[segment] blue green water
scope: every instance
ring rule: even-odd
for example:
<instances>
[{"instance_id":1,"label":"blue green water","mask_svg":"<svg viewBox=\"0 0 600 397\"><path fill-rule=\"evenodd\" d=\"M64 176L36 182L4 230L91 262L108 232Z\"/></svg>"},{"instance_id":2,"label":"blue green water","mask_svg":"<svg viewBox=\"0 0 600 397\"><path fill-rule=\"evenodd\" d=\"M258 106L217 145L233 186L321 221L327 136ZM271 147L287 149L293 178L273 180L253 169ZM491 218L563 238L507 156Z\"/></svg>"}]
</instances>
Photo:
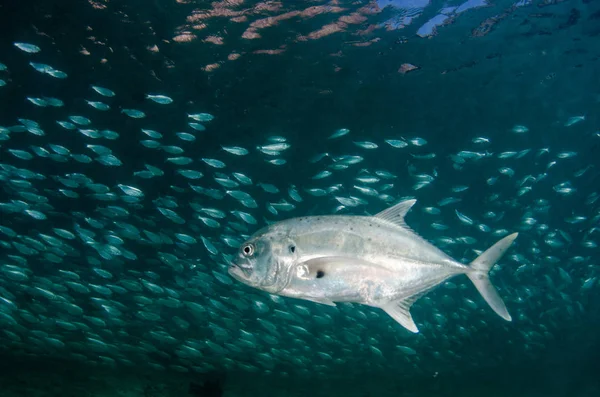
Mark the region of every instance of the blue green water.
<instances>
[{"instance_id":1,"label":"blue green water","mask_svg":"<svg viewBox=\"0 0 600 397\"><path fill-rule=\"evenodd\" d=\"M453 395L594 396L600 392L596 374L600 312L598 250L600 213L598 200L600 5L590 0L518 2L298 1L50 1L0 3L0 340L3 395L254 396L342 396ZM233 280L226 271L244 239L265 225L292 217L322 214L373 215L402 200L418 199L406 220L413 230L454 258L467 264L506 234L519 232L519 237L491 274L513 320L508 323L495 315L464 276L453 278L416 302L411 311L421 333L411 334L378 309L344 302L334 307L261 293ZM200 390L204 382L217 382L219 392Z\"/></svg>"}]
</instances>

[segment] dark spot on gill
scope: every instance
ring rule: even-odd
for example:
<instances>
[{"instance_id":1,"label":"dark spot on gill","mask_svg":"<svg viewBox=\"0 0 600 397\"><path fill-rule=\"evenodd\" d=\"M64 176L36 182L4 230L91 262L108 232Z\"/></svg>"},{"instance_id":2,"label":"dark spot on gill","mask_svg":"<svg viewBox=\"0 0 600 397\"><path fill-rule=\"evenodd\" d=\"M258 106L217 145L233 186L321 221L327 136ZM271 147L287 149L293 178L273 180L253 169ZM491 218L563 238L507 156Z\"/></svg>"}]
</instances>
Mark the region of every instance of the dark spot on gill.
<instances>
[{"instance_id":1,"label":"dark spot on gill","mask_svg":"<svg viewBox=\"0 0 600 397\"><path fill-rule=\"evenodd\" d=\"M316 278L320 278L324 277L325 274L324 271L320 270L318 270L316 274Z\"/></svg>"}]
</instances>

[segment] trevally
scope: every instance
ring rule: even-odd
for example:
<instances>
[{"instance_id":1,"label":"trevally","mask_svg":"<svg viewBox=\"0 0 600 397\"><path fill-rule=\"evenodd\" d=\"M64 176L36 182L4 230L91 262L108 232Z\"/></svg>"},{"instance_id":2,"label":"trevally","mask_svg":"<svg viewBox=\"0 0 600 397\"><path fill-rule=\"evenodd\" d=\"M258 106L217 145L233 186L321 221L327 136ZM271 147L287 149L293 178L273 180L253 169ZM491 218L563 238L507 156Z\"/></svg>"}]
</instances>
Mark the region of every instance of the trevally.
<instances>
[{"instance_id":1,"label":"trevally","mask_svg":"<svg viewBox=\"0 0 600 397\"><path fill-rule=\"evenodd\" d=\"M335 215L294 218L276 223L259 230L242 245L233 264L229 267L229 274L235 279L252 287L274 294L335 306L335 302L352 302L380 308L409 331L417 333L418 329L410 313L410 308L415 301L449 278L461 274L467 275L485 300L498 315L508 321L512 321L504 303L489 279L489 271L515 240L517 233L504 237L468 265L459 263L423 239L410 229L404 221L405 216L417 200L405 200L371 217Z\"/></svg>"}]
</instances>

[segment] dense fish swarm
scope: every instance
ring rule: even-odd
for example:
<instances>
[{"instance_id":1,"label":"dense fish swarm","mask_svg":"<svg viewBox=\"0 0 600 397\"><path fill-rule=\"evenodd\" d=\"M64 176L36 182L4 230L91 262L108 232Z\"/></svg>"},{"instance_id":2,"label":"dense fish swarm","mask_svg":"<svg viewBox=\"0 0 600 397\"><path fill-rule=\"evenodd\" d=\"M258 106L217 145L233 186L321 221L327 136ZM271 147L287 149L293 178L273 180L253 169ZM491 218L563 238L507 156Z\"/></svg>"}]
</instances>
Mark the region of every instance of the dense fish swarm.
<instances>
[{"instance_id":1,"label":"dense fish swarm","mask_svg":"<svg viewBox=\"0 0 600 397\"><path fill-rule=\"evenodd\" d=\"M259 87L250 97L266 103L244 105L256 112L235 114L253 119L242 127L220 100L220 88L196 95L209 87L186 74L178 84L167 84L151 69L152 87L110 79L120 67L106 60L114 50L94 36L85 43L102 55L95 66L69 61L71 55L89 56L87 47L60 48L47 35L37 32L12 39L0 54L0 95L8 110L0 114L0 348L18 358L42 357L112 369L130 368L187 374L222 372L322 380L339 373L348 378L385 371L400 379L456 374L485 367L539 359L569 328L584 327L590 317L598 319L599 278L598 256L600 210L597 150L600 139L597 103L588 109L544 103L554 116L541 128L533 122L539 119L506 106L494 132L475 123L471 102L428 124L366 126L360 109L325 119L304 115L286 125L277 106L293 109L301 95L293 92L283 104L263 98ZM470 283L461 277L448 281L413 305L412 313L421 333L414 336L377 309L345 303L333 307L261 293L232 280L227 271L242 242L261 227L292 217L319 214L372 215L402 200L419 199L408 218L418 233L462 263L469 263L500 238L519 231L519 239L491 273L514 322L506 324L489 309ZM336 22L293 39L296 46L347 30L382 10L366 5L348 15L349 4L338 7L322 5L281 13L277 2L235 11L216 1L208 9L193 11L169 44L190 46L211 18L228 16L240 23L263 12L277 12L280 18L246 25L235 40L256 40L278 22L334 13ZM336 45L325 52L336 61L331 70L355 73L361 81L350 94L393 112L399 110L387 100L378 100L360 66L346 65ZM416 67L411 73L397 75L400 62L392 66L394 78L411 79L427 73L454 78L472 64ZM328 98L334 88L344 92L343 84L328 86L322 81L310 87L310 97ZM518 2L472 35L478 37L529 2ZM531 77L531 87L553 88L554 72L546 70ZM203 75L238 60L233 51L221 61L201 66ZM202 40L202 45L220 46L223 39L214 33ZM133 63L154 62L133 51L124 57ZM297 61L305 65L319 58L298 50ZM466 78L448 85L473 94ZM252 56L281 56L279 50L254 50ZM166 71L178 70L166 54L160 62ZM459 112L458 118L468 120L458 132L450 115ZM368 33L364 40L346 44L378 45ZM419 36L429 36L442 21L433 22ZM104 10L109 2L89 1L94 10ZM467 9L457 8L441 14L454 18ZM381 51L407 43L396 38ZM473 63L490 62L500 55L490 54ZM271 112L281 118L280 125L263 116ZM218 80L226 91L236 78ZM111 68L93 74L92 69L108 62ZM463 93L442 94L438 104ZM444 124L448 126L431 132L425 125ZM243 101L244 92L227 92ZM428 109L428 118L436 118L437 109ZM159 53L149 42L145 51ZM302 122L298 130L284 128ZM375 124L376 114L364 118Z\"/></svg>"}]
</instances>

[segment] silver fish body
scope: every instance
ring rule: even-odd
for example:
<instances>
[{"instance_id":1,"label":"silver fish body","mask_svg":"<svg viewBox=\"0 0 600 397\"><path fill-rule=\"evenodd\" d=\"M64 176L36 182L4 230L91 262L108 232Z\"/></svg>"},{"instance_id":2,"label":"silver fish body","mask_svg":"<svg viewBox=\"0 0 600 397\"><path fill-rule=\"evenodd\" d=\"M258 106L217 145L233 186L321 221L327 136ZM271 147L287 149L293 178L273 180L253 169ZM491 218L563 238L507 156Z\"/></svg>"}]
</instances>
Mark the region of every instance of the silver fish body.
<instances>
[{"instance_id":1,"label":"silver fish body","mask_svg":"<svg viewBox=\"0 0 600 397\"><path fill-rule=\"evenodd\" d=\"M406 200L372 217L335 215L294 218L271 225L259 231L241 246L236 262L228 271L235 279L256 288L283 296L308 300L333 306L337 302L353 302L381 308L404 327L413 332L418 332L409 310L416 300L449 278L461 274L467 275L494 311L506 320L511 320L506 307L489 280L488 273L490 269L508 248L516 237L516 233L502 239L479 257L468 266L454 260L446 254L414 233L404 222L404 217L417 200Z\"/></svg>"}]
</instances>

